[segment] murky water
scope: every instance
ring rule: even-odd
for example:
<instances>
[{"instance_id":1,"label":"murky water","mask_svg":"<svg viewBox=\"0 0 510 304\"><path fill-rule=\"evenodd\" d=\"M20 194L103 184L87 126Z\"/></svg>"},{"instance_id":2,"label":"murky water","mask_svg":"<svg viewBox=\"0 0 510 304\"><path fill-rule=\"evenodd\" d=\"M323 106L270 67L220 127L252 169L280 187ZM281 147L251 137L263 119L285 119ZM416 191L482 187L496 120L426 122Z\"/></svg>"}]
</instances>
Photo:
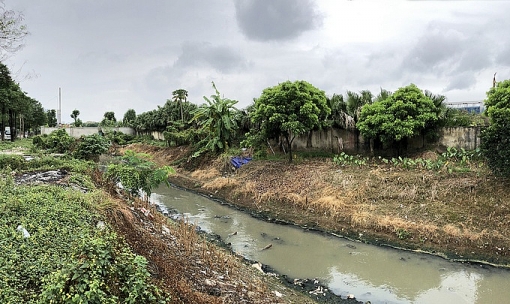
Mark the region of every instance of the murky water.
<instances>
[{"instance_id":1,"label":"murky water","mask_svg":"<svg viewBox=\"0 0 510 304\"><path fill-rule=\"evenodd\" d=\"M358 300L376 303L510 303L510 271L502 269L457 263L452 263L437 257L368 245L339 238L306 231L295 227L268 223L254 218L247 214L225 206L201 196L176 188L160 188L153 194L152 199L178 211L205 231L217 233L227 242L231 242L233 250L249 259L258 261L271 267L280 273L285 274L292 278L316 278L335 293L344 297L349 294L355 295ZM261 249L271 244L271 248L265 250Z\"/></svg>"}]
</instances>

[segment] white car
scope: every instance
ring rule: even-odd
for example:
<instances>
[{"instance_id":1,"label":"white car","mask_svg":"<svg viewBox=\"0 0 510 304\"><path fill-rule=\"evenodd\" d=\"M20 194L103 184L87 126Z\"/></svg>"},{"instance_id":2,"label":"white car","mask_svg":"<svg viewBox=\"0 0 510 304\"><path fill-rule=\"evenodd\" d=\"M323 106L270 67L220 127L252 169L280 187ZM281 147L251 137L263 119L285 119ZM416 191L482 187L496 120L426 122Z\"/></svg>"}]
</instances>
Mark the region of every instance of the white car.
<instances>
[{"instance_id":1,"label":"white car","mask_svg":"<svg viewBox=\"0 0 510 304\"><path fill-rule=\"evenodd\" d=\"M5 129L4 138L4 140L10 140L11 138L10 129Z\"/></svg>"}]
</instances>

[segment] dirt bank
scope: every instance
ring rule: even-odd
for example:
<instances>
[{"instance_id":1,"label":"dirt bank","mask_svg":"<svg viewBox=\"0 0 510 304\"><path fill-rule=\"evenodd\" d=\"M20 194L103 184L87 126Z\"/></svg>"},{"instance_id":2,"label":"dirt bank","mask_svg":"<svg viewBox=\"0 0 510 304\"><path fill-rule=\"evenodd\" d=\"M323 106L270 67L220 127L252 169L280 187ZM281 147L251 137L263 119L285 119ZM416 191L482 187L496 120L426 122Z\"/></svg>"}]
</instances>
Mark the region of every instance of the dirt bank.
<instances>
[{"instance_id":1,"label":"dirt bank","mask_svg":"<svg viewBox=\"0 0 510 304\"><path fill-rule=\"evenodd\" d=\"M401 169L388 164L365 166L337 166L330 160L299 160L292 164L282 161L253 161L234 172L224 159L204 160L186 160L186 148L163 148L134 145L126 148L151 154L157 163L176 166L177 172L171 179L173 183L197 191L206 192L270 220L278 220L342 235L371 243L429 252L456 260L481 262L506 267L510 266L510 191L506 180L495 178L483 167L478 166L459 172Z\"/></svg>"}]
</instances>

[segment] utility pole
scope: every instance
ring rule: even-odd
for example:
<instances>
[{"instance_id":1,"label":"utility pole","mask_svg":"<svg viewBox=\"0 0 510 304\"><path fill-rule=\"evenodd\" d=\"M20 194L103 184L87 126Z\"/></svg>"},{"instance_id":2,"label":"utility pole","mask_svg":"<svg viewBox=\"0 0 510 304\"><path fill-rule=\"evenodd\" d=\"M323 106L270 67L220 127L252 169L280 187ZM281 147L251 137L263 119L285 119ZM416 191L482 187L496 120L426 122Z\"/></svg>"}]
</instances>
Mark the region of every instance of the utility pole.
<instances>
[{"instance_id":1,"label":"utility pole","mask_svg":"<svg viewBox=\"0 0 510 304\"><path fill-rule=\"evenodd\" d=\"M59 101L57 113L57 126L60 127L62 123L61 118L61 89L59 86Z\"/></svg>"}]
</instances>

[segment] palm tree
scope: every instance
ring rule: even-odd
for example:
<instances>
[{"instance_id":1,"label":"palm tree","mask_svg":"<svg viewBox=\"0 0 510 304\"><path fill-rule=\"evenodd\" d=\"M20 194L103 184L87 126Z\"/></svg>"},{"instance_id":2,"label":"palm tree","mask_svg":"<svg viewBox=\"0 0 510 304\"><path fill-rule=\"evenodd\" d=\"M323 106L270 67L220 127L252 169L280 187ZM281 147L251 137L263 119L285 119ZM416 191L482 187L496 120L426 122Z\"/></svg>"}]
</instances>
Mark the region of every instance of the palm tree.
<instances>
[{"instance_id":1,"label":"palm tree","mask_svg":"<svg viewBox=\"0 0 510 304\"><path fill-rule=\"evenodd\" d=\"M182 103L187 101L188 93L188 91L183 89L179 89L172 92L173 98L172 96L173 101L178 103L180 107L181 119L182 122L184 122L183 108Z\"/></svg>"},{"instance_id":2,"label":"palm tree","mask_svg":"<svg viewBox=\"0 0 510 304\"><path fill-rule=\"evenodd\" d=\"M347 91L347 113L353 118L355 126L359 119L362 107L366 104L371 104L373 101L373 94L368 90L363 90L358 93L350 91ZM359 150L359 134L360 136L359 130L355 127L356 141L356 146Z\"/></svg>"},{"instance_id":3,"label":"palm tree","mask_svg":"<svg viewBox=\"0 0 510 304\"><path fill-rule=\"evenodd\" d=\"M73 110L70 116L70 117L74 119L74 125L77 126L76 124L77 122L78 116L80 115L80 111L76 109L74 110Z\"/></svg>"},{"instance_id":4,"label":"palm tree","mask_svg":"<svg viewBox=\"0 0 510 304\"><path fill-rule=\"evenodd\" d=\"M392 92L389 91L381 88L380 91L380 92L375 98L373 101L373 102L377 102L382 101L388 98L392 95Z\"/></svg>"}]
</instances>

